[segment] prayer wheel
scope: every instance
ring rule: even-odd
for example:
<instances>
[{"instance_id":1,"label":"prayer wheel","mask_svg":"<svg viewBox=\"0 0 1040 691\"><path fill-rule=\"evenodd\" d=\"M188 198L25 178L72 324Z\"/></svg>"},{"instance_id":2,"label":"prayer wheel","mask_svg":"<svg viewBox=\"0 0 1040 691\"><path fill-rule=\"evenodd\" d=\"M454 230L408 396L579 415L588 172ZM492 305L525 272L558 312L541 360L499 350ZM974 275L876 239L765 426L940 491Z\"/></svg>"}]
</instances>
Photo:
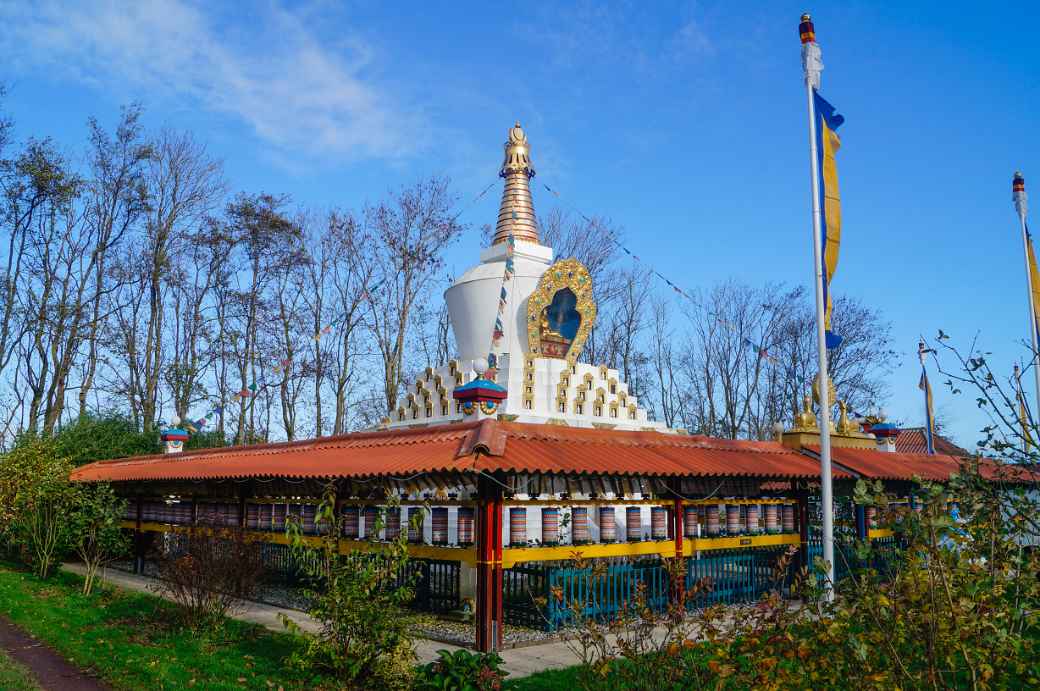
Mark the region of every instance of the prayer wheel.
<instances>
[{"instance_id":1,"label":"prayer wheel","mask_svg":"<svg viewBox=\"0 0 1040 691\"><path fill-rule=\"evenodd\" d=\"M272 506L272 529L277 532L283 531L285 527L287 507L285 504L276 504Z\"/></svg>"},{"instance_id":2,"label":"prayer wheel","mask_svg":"<svg viewBox=\"0 0 1040 691\"><path fill-rule=\"evenodd\" d=\"M665 540L668 536L667 516L668 512L664 507L655 506L651 508L651 532L653 540Z\"/></svg>"},{"instance_id":3,"label":"prayer wheel","mask_svg":"<svg viewBox=\"0 0 1040 691\"><path fill-rule=\"evenodd\" d=\"M461 545L470 545L474 543L475 525L475 509L472 507L459 507L457 517L458 543Z\"/></svg>"},{"instance_id":4,"label":"prayer wheel","mask_svg":"<svg viewBox=\"0 0 1040 691\"><path fill-rule=\"evenodd\" d=\"M588 508L583 506L581 507L573 507L571 511L572 535L572 543L578 544L582 543L586 543L590 541Z\"/></svg>"},{"instance_id":5,"label":"prayer wheel","mask_svg":"<svg viewBox=\"0 0 1040 691\"><path fill-rule=\"evenodd\" d=\"M254 504L247 505L246 527L255 530L259 528L259 505ZM181 509L183 505L177 505L177 510L176 523L182 523Z\"/></svg>"},{"instance_id":6,"label":"prayer wheel","mask_svg":"<svg viewBox=\"0 0 1040 691\"><path fill-rule=\"evenodd\" d=\"M401 530L401 513L399 507L389 507L386 509L385 526L385 538L388 540L395 540L400 536Z\"/></svg>"},{"instance_id":7,"label":"prayer wheel","mask_svg":"<svg viewBox=\"0 0 1040 691\"><path fill-rule=\"evenodd\" d=\"M273 506L270 504L261 504L259 507L259 517L258 526L260 530L271 530L272 526L272 512Z\"/></svg>"},{"instance_id":8,"label":"prayer wheel","mask_svg":"<svg viewBox=\"0 0 1040 691\"><path fill-rule=\"evenodd\" d=\"M342 514L342 537L349 539L358 539L360 536L359 510L357 506L346 506L341 508Z\"/></svg>"},{"instance_id":9,"label":"prayer wheel","mask_svg":"<svg viewBox=\"0 0 1040 691\"><path fill-rule=\"evenodd\" d=\"M510 524L509 528L510 544L516 546L526 545L527 541L527 511L526 507L510 507Z\"/></svg>"},{"instance_id":10,"label":"prayer wheel","mask_svg":"<svg viewBox=\"0 0 1040 691\"><path fill-rule=\"evenodd\" d=\"M363 537L366 539L371 539L376 537L376 533L378 518L378 507L374 506L365 506L362 513L363 523Z\"/></svg>"},{"instance_id":11,"label":"prayer wheel","mask_svg":"<svg viewBox=\"0 0 1040 691\"><path fill-rule=\"evenodd\" d=\"M641 508L637 506L631 506L626 508L626 539L631 542L637 542L641 540L642 533L641 528Z\"/></svg>"},{"instance_id":12,"label":"prayer wheel","mask_svg":"<svg viewBox=\"0 0 1040 691\"><path fill-rule=\"evenodd\" d=\"M791 504L784 504L782 507L782 529L784 533L791 533L795 532L795 506Z\"/></svg>"},{"instance_id":13,"label":"prayer wheel","mask_svg":"<svg viewBox=\"0 0 1040 691\"><path fill-rule=\"evenodd\" d=\"M600 537L600 542L605 543L616 542L616 528L615 511L613 506L600 506L599 511Z\"/></svg>"},{"instance_id":14,"label":"prayer wheel","mask_svg":"<svg viewBox=\"0 0 1040 691\"><path fill-rule=\"evenodd\" d=\"M779 506L776 504L767 504L765 507L765 522L766 532L770 534L775 534L780 532L779 512Z\"/></svg>"},{"instance_id":15,"label":"prayer wheel","mask_svg":"<svg viewBox=\"0 0 1040 691\"><path fill-rule=\"evenodd\" d=\"M559 543L559 533L560 511L558 507L543 507L541 511L542 526L541 527L541 540L542 544L550 545Z\"/></svg>"},{"instance_id":16,"label":"prayer wheel","mask_svg":"<svg viewBox=\"0 0 1040 691\"><path fill-rule=\"evenodd\" d=\"M408 542L415 544L423 542L423 531L422 527L424 515L422 507L412 506L407 508L408 528Z\"/></svg>"},{"instance_id":17,"label":"prayer wheel","mask_svg":"<svg viewBox=\"0 0 1040 691\"><path fill-rule=\"evenodd\" d=\"M746 509L746 532L753 535L760 533L759 520L759 506L754 504L749 504Z\"/></svg>"},{"instance_id":18,"label":"prayer wheel","mask_svg":"<svg viewBox=\"0 0 1040 691\"><path fill-rule=\"evenodd\" d=\"M737 535L741 533L740 506L735 504L728 504L726 507L726 534L732 536Z\"/></svg>"},{"instance_id":19,"label":"prayer wheel","mask_svg":"<svg viewBox=\"0 0 1040 691\"><path fill-rule=\"evenodd\" d=\"M707 531L708 537L717 537L720 533L720 525L719 506L715 504L711 504L705 508Z\"/></svg>"},{"instance_id":20,"label":"prayer wheel","mask_svg":"<svg viewBox=\"0 0 1040 691\"><path fill-rule=\"evenodd\" d=\"M684 537L697 537L697 529L699 524L698 507L693 505L683 507L684 515Z\"/></svg>"},{"instance_id":21,"label":"prayer wheel","mask_svg":"<svg viewBox=\"0 0 1040 691\"><path fill-rule=\"evenodd\" d=\"M431 537L433 545L444 545L448 544L448 535L449 511L447 507L433 507L431 516L432 530Z\"/></svg>"},{"instance_id":22,"label":"prayer wheel","mask_svg":"<svg viewBox=\"0 0 1040 691\"><path fill-rule=\"evenodd\" d=\"M865 512L866 520L868 528L877 528L877 516L876 507L870 506L865 508Z\"/></svg>"},{"instance_id":23,"label":"prayer wheel","mask_svg":"<svg viewBox=\"0 0 1040 691\"><path fill-rule=\"evenodd\" d=\"M315 523L316 515L316 507L313 505L302 505L302 526L304 534L314 534L317 532Z\"/></svg>"}]
</instances>

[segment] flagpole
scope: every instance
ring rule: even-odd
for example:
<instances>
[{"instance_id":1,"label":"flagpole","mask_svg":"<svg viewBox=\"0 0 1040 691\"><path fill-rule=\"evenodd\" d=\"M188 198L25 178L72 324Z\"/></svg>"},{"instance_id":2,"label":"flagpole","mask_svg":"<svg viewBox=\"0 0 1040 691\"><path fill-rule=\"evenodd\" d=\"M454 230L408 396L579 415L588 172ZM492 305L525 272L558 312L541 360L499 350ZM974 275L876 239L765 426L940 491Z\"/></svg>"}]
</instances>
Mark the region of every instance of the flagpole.
<instances>
[{"instance_id":1,"label":"flagpole","mask_svg":"<svg viewBox=\"0 0 1040 691\"><path fill-rule=\"evenodd\" d=\"M827 564L828 571L824 589L825 598L829 601L834 599L833 587L835 576L830 431L830 402L826 344L822 254L821 220L817 141L817 128L814 98L814 89L818 87L822 68L819 49L815 41L814 29L810 15L803 14L800 26L804 78L808 105L812 225L818 361L819 374L817 384L820 413L819 422L820 446L822 534L822 557Z\"/></svg>"},{"instance_id":2,"label":"flagpole","mask_svg":"<svg viewBox=\"0 0 1040 691\"><path fill-rule=\"evenodd\" d=\"M1019 217L1023 242L1030 318L1032 351L1030 361L1034 371L1037 402L1036 410L1040 411L1040 364L1037 360L1040 349L1038 345L1038 326L1036 318L1036 306L1034 302L1034 290L1031 267L1029 260L1029 235L1026 220L1028 208L1028 199L1025 189L1024 179L1020 172L1016 172L1013 179L1013 199L1015 208Z\"/></svg>"}]
</instances>

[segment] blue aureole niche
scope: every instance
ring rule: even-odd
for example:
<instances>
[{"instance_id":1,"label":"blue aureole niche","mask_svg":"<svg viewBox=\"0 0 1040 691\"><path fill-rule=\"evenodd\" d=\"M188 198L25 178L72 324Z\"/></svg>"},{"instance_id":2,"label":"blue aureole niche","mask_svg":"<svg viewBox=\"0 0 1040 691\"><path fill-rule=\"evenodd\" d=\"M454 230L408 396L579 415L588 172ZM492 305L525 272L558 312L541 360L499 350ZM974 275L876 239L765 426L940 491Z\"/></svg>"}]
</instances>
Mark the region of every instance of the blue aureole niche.
<instances>
[{"instance_id":1,"label":"blue aureole niche","mask_svg":"<svg viewBox=\"0 0 1040 691\"><path fill-rule=\"evenodd\" d=\"M568 288L563 288L554 294L551 304L545 309L546 325L553 332L561 336L568 341L573 341L578 331L582 319L576 308L576 295Z\"/></svg>"}]
</instances>

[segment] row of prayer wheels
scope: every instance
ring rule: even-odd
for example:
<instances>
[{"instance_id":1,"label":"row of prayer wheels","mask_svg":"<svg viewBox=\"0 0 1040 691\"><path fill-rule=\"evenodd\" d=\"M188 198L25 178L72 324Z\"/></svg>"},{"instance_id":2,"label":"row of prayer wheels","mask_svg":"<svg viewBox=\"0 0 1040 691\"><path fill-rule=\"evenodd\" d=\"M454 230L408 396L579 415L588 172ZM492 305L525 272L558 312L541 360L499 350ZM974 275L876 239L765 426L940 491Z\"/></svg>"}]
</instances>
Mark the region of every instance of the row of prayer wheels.
<instances>
[{"instance_id":1,"label":"row of prayer wheels","mask_svg":"<svg viewBox=\"0 0 1040 691\"><path fill-rule=\"evenodd\" d=\"M722 508L715 504L684 507L683 525L685 537L714 537L744 535L791 533L796 531L794 504L727 504ZM623 526L618 526L616 507L605 505L596 507L575 506L570 509L571 543L584 544L592 541L591 524L595 525L599 534L599 543L619 542L619 531L623 532L623 539L632 542L643 540L642 508L638 506L625 507ZM560 524L561 510L557 507L542 507L541 512L541 544L556 544L560 543ZM520 547L528 543L527 507L513 507L509 509L509 543ZM650 540L670 540L669 510L661 505L650 508L651 520Z\"/></svg>"},{"instance_id":2,"label":"row of prayer wheels","mask_svg":"<svg viewBox=\"0 0 1040 691\"><path fill-rule=\"evenodd\" d=\"M709 537L785 533L795 532L795 505L766 503L691 505L683 507L683 531L685 537ZM406 524L408 542L423 543L426 508L410 505L403 510L369 505L365 506L347 505L340 508L342 537L348 539L397 539ZM593 526L601 543L624 541L635 542L644 539L642 506L625 506L619 522L617 507L612 505L570 506L571 544L585 544L594 541ZM312 504L268 503L247 505L244 518L247 529L281 532L291 519L299 521L303 534L323 534L327 528L316 519L317 506ZM457 506L454 541L449 541L449 507L439 506L429 510L430 542L435 545L472 545L475 540L475 507ZM191 524L192 506L187 503L144 502L142 508L143 519L170 523ZM239 506L231 503L200 504L196 510L199 524L237 525ZM540 510L540 544L553 545L561 543L562 509L557 506L542 506ZM528 513L531 507L511 506L508 511L508 535L510 545L523 546L529 544ZM650 506L650 540L670 540L670 509L663 506ZM875 510L868 507L867 515L871 527L876 527Z\"/></svg>"}]
</instances>

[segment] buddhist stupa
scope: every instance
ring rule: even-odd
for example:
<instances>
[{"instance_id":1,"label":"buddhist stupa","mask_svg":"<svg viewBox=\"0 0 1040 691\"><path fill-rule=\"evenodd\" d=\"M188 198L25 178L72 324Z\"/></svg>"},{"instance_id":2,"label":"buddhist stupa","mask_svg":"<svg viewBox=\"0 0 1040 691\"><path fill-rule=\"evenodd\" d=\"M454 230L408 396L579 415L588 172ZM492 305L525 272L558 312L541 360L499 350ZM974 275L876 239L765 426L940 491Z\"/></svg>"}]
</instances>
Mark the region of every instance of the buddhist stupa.
<instances>
[{"instance_id":1,"label":"buddhist stupa","mask_svg":"<svg viewBox=\"0 0 1040 691\"><path fill-rule=\"evenodd\" d=\"M482 250L477 264L465 272L444 292L458 350L458 358L435 369L430 367L411 385L387 422L392 427L438 424L466 419L495 417L502 420L619 429L668 431L663 423L651 421L615 368L578 362L598 312L588 269L573 257L555 261L552 248L541 244L530 186L535 174L528 137L518 121L508 132L500 175L505 181L492 245ZM479 380L484 391L488 382L504 389L506 396L482 406L467 393L465 402L455 400L455 389Z\"/></svg>"}]
</instances>

